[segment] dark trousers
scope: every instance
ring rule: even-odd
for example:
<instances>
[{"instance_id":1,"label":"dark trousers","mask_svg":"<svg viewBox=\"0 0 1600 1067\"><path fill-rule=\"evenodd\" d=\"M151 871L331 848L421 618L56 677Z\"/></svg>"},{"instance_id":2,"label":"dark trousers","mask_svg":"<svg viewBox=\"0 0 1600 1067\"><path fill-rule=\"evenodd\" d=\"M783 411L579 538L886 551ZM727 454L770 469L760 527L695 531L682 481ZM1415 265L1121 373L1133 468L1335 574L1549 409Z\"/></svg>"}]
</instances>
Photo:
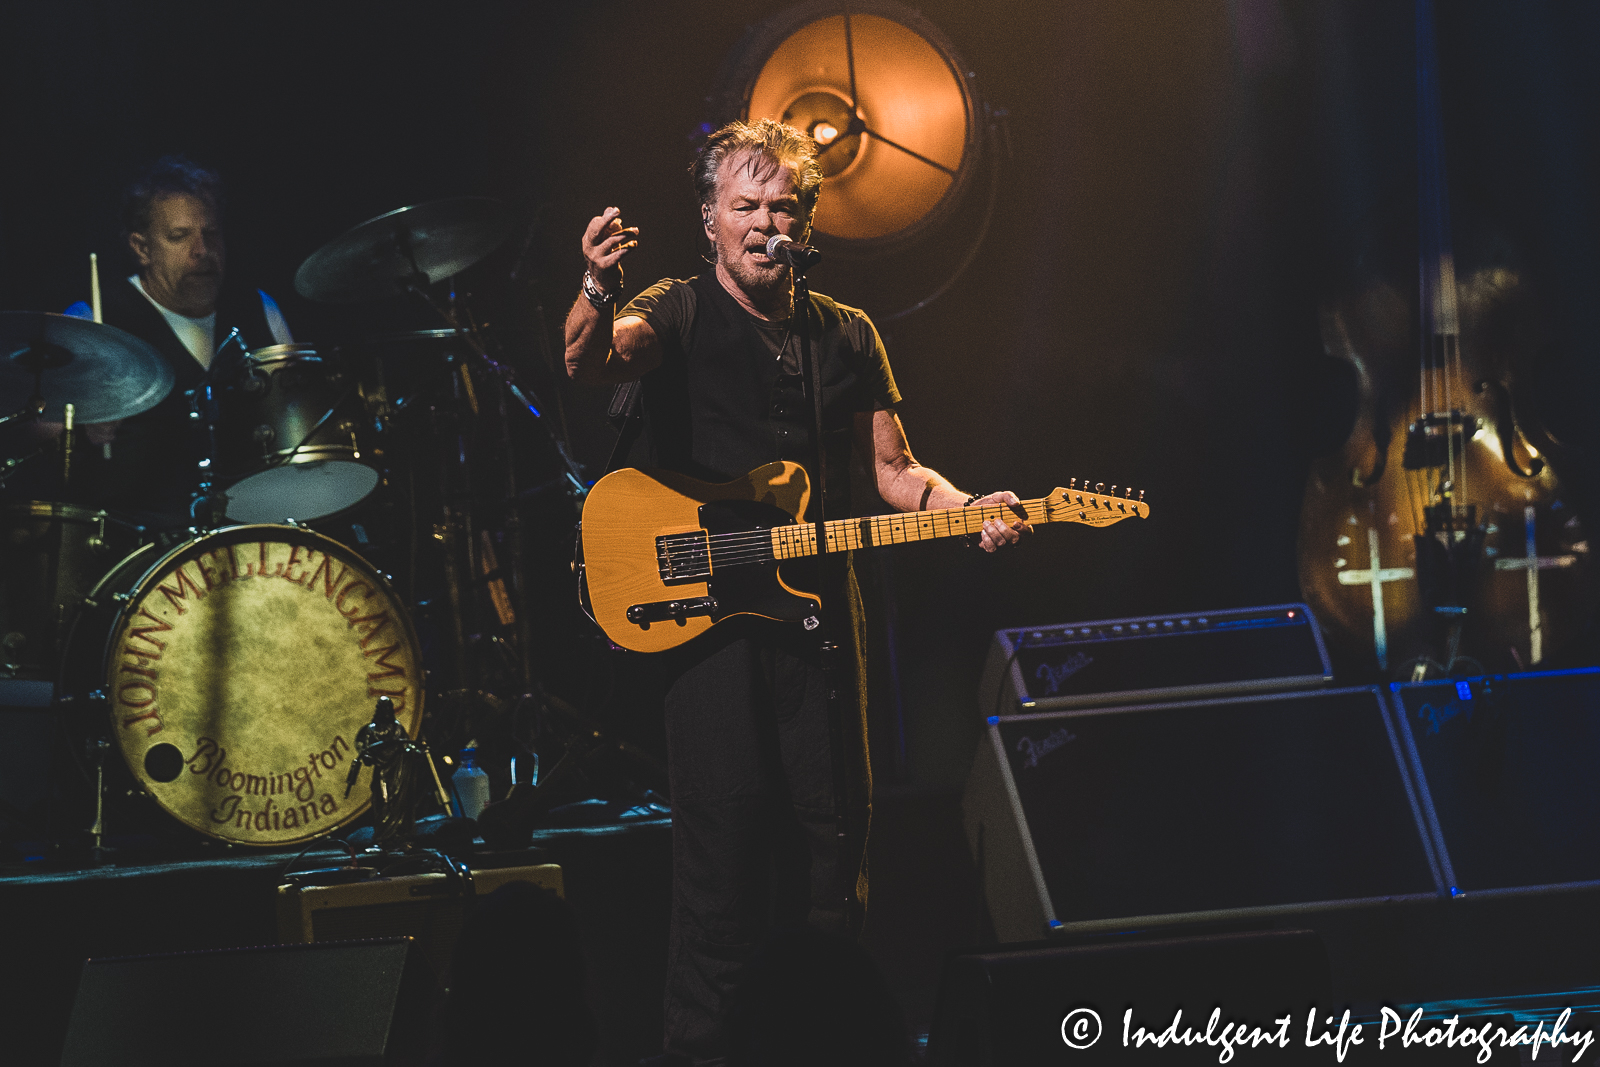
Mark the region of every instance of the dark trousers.
<instances>
[{"instance_id":1,"label":"dark trousers","mask_svg":"<svg viewBox=\"0 0 1600 1067\"><path fill-rule=\"evenodd\" d=\"M743 967L771 926L804 921L828 931L858 931L866 899L865 843L868 812L868 777L856 626L840 636L836 678L844 769L835 776L835 736L830 726L828 692L815 637L796 625L733 619L678 664L666 698L666 724L673 811L673 898L665 1005L666 1047L701 1064L723 1062L726 1001Z\"/></svg>"}]
</instances>

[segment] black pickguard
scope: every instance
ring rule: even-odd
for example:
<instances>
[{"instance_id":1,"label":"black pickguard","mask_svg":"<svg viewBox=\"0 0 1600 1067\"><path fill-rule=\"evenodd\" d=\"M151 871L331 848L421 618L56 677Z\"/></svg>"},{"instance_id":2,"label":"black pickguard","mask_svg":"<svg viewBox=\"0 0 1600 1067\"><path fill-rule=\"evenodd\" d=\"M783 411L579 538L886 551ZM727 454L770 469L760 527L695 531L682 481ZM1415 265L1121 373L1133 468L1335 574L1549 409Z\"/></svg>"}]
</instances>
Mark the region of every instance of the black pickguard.
<instances>
[{"instance_id":1,"label":"black pickguard","mask_svg":"<svg viewBox=\"0 0 1600 1067\"><path fill-rule=\"evenodd\" d=\"M718 567L713 553L713 570L708 582L709 593L717 605L711 617L718 622L733 614L752 613L784 620L800 620L817 613L820 605L814 595L796 596L783 588L778 581L778 562L768 554L756 561ZM699 510L699 522L711 535L769 530L794 523L793 516L776 506L750 500L726 500L703 504Z\"/></svg>"}]
</instances>

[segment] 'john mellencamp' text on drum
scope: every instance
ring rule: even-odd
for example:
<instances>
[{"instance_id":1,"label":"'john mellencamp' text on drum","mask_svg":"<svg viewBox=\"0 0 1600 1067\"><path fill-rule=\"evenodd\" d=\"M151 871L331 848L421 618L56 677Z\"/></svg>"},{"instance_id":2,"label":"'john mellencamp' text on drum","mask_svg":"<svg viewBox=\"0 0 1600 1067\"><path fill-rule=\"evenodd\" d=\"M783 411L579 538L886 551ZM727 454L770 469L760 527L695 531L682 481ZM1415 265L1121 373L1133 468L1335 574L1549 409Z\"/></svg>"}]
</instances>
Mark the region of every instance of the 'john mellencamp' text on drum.
<instances>
[{"instance_id":1,"label":"'john mellencamp' text on drum","mask_svg":"<svg viewBox=\"0 0 1600 1067\"><path fill-rule=\"evenodd\" d=\"M327 832L362 812L369 793L363 784L345 800L342 782L352 756L352 741L382 695L394 701L397 717L413 736L421 715L420 654L409 619L383 577L345 547L303 529L258 526L233 528L192 540L155 564L125 593L108 648L107 689L119 740L129 763L157 802L201 832L244 844L287 844Z\"/></svg>"}]
</instances>

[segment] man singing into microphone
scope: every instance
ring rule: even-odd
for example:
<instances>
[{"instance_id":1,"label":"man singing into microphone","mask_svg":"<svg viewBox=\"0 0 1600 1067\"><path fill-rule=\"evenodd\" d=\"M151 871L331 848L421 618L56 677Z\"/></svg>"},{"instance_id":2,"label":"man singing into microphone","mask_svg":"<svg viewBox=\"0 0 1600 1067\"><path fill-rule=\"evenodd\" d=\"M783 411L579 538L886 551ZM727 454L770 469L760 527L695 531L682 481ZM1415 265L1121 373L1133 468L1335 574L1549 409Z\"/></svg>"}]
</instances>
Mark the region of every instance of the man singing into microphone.
<instances>
[{"instance_id":1,"label":"man singing into microphone","mask_svg":"<svg viewBox=\"0 0 1600 1067\"><path fill-rule=\"evenodd\" d=\"M566 319L566 365L575 381L640 384L638 434L625 457L626 465L668 469L711 482L728 481L775 459L795 460L816 476L815 410L798 330L805 319L821 365L827 519L850 516L850 459L854 449L888 505L903 511L1018 501L1014 493L966 494L914 459L893 406L900 400L879 335L864 313L813 293L808 316L795 315L793 272L776 236L804 245L823 180L815 141L791 127L765 120L730 125L710 136L690 170L715 271L686 281L661 280L612 314L623 280L620 260L637 244L638 228L623 226L618 208L606 208L585 230L583 291ZM816 635L801 625L743 616L664 656L670 680L665 707L673 817L674 892L665 1008L667 1053L674 1062L721 1063L725 1054L723 1018L727 994L771 923L801 922L851 935L859 929L866 898L865 848L868 796L860 599L848 558L818 583L785 562L788 583L820 592L828 630L841 649L833 727ZM980 541L987 552L1018 541L1027 525L986 523ZM807 521L822 519L814 493Z\"/></svg>"}]
</instances>

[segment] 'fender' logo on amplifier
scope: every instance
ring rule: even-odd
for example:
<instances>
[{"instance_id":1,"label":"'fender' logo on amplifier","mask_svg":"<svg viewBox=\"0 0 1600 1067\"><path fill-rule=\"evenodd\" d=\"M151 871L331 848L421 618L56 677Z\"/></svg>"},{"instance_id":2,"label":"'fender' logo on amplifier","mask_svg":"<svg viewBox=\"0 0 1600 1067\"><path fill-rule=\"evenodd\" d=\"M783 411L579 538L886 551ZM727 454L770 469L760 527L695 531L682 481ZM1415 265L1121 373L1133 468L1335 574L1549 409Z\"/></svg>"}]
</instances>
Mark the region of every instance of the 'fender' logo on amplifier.
<instances>
[{"instance_id":1,"label":"'fender' logo on amplifier","mask_svg":"<svg viewBox=\"0 0 1600 1067\"><path fill-rule=\"evenodd\" d=\"M1065 681L1094 662L1092 657L1080 651L1058 664L1044 663L1039 664L1035 671L1035 677L1044 685L1045 695L1056 695Z\"/></svg>"},{"instance_id":2,"label":"'fender' logo on amplifier","mask_svg":"<svg viewBox=\"0 0 1600 1067\"><path fill-rule=\"evenodd\" d=\"M1023 767L1028 768L1036 767L1043 758L1060 747L1076 739L1076 735L1063 727L1055 730L1042 741L1036 743L1032 738L1025 736L1019 738L1016 744L1016 751L1023 756Z\"/></svg>"}]
</instances>

